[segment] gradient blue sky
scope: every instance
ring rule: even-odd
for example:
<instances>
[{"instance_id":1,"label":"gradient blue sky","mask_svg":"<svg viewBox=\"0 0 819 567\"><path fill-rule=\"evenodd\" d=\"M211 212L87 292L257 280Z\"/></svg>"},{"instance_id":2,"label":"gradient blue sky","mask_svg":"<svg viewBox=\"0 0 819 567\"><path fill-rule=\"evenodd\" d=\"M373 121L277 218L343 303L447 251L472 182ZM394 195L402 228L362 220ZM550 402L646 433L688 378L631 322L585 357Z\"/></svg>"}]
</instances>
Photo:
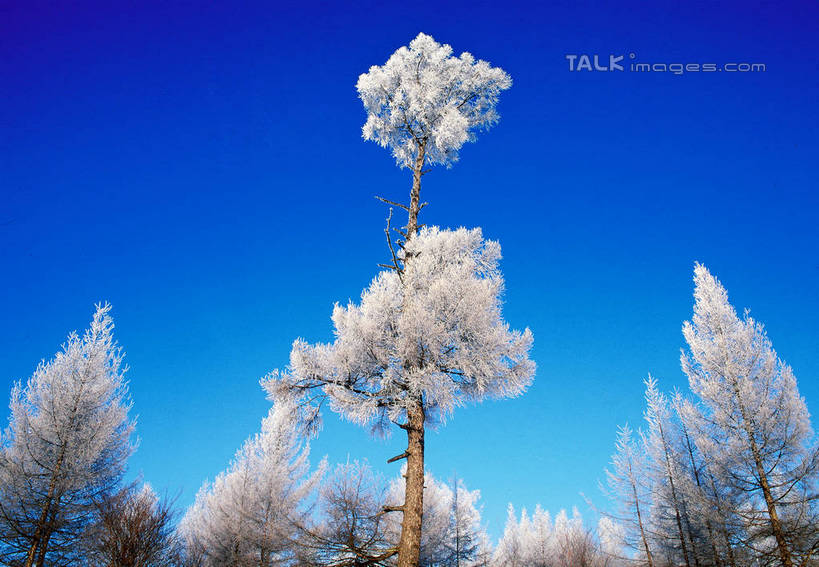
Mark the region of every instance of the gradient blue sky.
<instances>
[{"instance_id":1,"label":"gradient blue sky","mask_svg":"<svg viewBox=\"0 0 819 567\"><path fill-rule=\"evenodd\" d=\"M686 387L678 363L682 321L691 315L692 263L702 261L724 282L734 303L764 321L777 350L794 368L810 409L819 408L819 235L817 186L819 71L819 3L616 3L363 3L352 4L167 2L66 3L60 9L37 2L0 2L0 315L0 391L31 374L40 358L52 356L68 332L86 326L96 301L111 301L119 340L126 350L140 444L129 468L188 506L203 480L222 470L244 438L256 431L269 406L257 382L266 372L286 364L292 339L329 340L331 305L357 296L387 256L382 233L386 211L372 196L405 199L411 179L384 150L359 138L365 115L354 88L357 77L422 31L508 70L515 85L502 96L500 125L463 150L461 161L452 170L436 169L425 178L426 224L477 226L502 243L507 287L505 314L512 326L533 329L538 375L525 396L463 409L427 442L429 468L440 478L456 473L483 493L484 514L495 537L502 531L507 503L555 510L582 503L581 492L603 504L597 485L611 454L617 424L641 421L643 379L651 371L665 388ZM764 62L765 73L656 74L568 72L567 53L635 54L637 62ZM382 442L328 414L325 430L313 444L315 459L365 458L390 477L399 471L384 460L401 451L402 435Z\"/></svg>"}]
</instances>

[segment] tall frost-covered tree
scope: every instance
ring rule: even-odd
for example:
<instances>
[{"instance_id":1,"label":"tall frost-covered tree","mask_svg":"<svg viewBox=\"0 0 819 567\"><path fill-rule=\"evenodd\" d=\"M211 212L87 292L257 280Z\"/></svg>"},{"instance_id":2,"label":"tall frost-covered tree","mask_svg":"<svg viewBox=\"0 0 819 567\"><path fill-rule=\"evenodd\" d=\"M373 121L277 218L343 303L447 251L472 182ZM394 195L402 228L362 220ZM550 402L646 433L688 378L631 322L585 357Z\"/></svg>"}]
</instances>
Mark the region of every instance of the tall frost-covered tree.
<instances>
[{"instance_id":1,"label":"tall frost-covered tree","mask_svg":"<svg viewBox=\"0 0 819 567\"><path fill-rule=\"evenodd\" d=\"M188 556L195 558L200 566L268 567L291 561L297 553L294 544L298 524L304 521L305 501L317 484L322 467L314 474L309 473L309 448L302 445L296 425L298 410L288 399L280 399L262 422L262 431L245 442L227 471L219 475L212 484L203 486L182 522L181 529L186 542Z\"/></svg>"},{"instance_id":2,"label":"tall frost-covered tree","mask_svg":"<svg viewBox=\"0 0 819 567\"><path fill-rule=\"evenodd\" d=\"M383 432L390 421L407 431L407 451L398 457L408 459L404 502L398 509L402 514L402 530L397 550L399 567L417 566L420 553L424 471L424 433L427 420L440 421L457 405L489 396L515 395L522 392L533 376L534 366L527 358L531 334L510 332L499 316L502 281L497 266L498 244L482 241L480 231L419 230L421 178L429 165L454 163L463 144L497 121L496 105L499 93L512 85L508 74L466 53L454 57L450 46L438 44L432 37L420 33L408 46L398 49L383 66L374 66L359 78L356 88L368 114L362 136L390 149L399 166L413 170L409 205L389 202L408 211L407 224L395 251L388 222L386 233L392 256L389 272L380 273L362 296L361 304L335 308L336 339L333 344L311 346L300 340L295 342L289 371L279 382L306 392L307 397L315 400L317 391L331 400L331 407L353 421L376 424Z\"/></svg>"},{"instance_id":3,"label":"tall frost-covered tree","mask_svg":"<svg viewBox=\"0 0 819 567\"><path fill-rule=\"evenodd\" d=\"M392 460L408 458L404 504L392 508L404 512L399 549L406 549L407 530L411 530L414 546L404 554L404 560L417 565L421 542L420 534L423 505L423 475L417 476L417 467L423 465L424 424L441 422L459 405L492 397L512 396L522 392L532 379L535 365L527 358L532 339L530 331L514 332L502 321L500 295L504 285L498 266L501 251L497 243L483 240L480 229L447 231L427 227L405 244L406 254L413 254L413 262L406 263L402 272L382 271L363 293L360 304L351 303L346 307L336 306L333 315L337 339L331 344L310 345L298 339L291 354L289 373L276 373L264 384L274 395L282 389L304 393L304 403L315 403L314 412L325 399L330 399L331 407L355 423L370 424L383 431L392 421L408 432L408 450Z\"/></svg>"},{"instance_id":4,"label":"tall frost-covered tree","mask_svg":"<svg viewBox=\"0 0 819 567\"><path fill-rule=\"evenodd\" d=\"M684 324L683 332L690 351L682 355L682 364L692 390L699 399L702 424L698 443L711 458L730 488L746 496L737 512L744 520L749 535L748 544L764 557L774 557L785 567L810 562L819 548L815 503L818 455L806 405L799 393L793 371L776 354L762 326L747 313L739 317L729 302L724 286L703 266L697 263L694 270L695 300L693 319Z\"/></svg>"},{"instance_id":5,"label":"tall frost-covered tree","mask_svg":"<svg viewBox=\"0 0 819 567\"><path fill-rule=\"evenodd\" d=\"M134 426L127 415L131 406L124 377L123 354L114 339L110 305L97 305L90 327L81 336L73 332L52 360L41 363L26 384L16 383L11 393L10 420L0 451L0 555L3 563L26 566L62 565L76 558L78 541L92 518L96 500L114 488L120 479L132 448L129 440Z\"/></svg>"}]
</instances>

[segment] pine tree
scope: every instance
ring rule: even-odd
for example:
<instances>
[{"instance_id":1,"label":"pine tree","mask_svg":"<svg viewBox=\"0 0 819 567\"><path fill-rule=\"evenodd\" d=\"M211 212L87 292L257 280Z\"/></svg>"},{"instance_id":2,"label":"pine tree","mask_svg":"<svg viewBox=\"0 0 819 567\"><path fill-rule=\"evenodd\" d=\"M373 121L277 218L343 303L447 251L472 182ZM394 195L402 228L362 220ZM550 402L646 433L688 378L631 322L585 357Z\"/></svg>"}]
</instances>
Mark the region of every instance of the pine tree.
<instances>
[{"instance_id":1,"label":"pine tree","mask_svg":"<svg viewBox=\"0 0 819 567\"><path fill-rule=\"evenodd\" d=\"M269 567L293 559L297 552L294 542L298 526L305 522L305 502L316 486L324 467L323 463L313 475L309 473L309 448L302 444L296 425L299 419L296 408L288 399L279 399L262 422L261 432L246 441L227 470L216 477L212 484L206 483L200 490L194 503L183 518L181 529L186 541L188 555L197 557L201 566Z\"/></svg>"},{"instance_id":2,"label":"pine tree","mask_svg":"<svg viewBox=\"0 0 819 567\"><path fill-rule=\"evenodd\" d=\"M624 544L636 551L638 556L643 556L647 567L656 567L650 543L651 536L647 522L648 518L647 512L650 508L650 499L646 489L644 443L642 434L636 441L630 428L627 424L618 430L615 453L612 458L611 469L606 470L608 488L604 490L617 507L616 512L607 516L622 530Z\"/></svg>"},{"instance_id":3,"label":"pine tree","mask_svg":"<svg viewBox=\"0 0 819 567\"><path fill-rule=\"evenodd\" d=\"M745 523L748 536L745 542L763 557L775 557L785 567L801 564L815 555L818 546L816 509L813 503L819 458L805 402L799 394L793 372L777 355L761 324L745 313L740 319L730 304L724 287L701 264L695 266L695 302L693 320L684 324L683 332L690 351L682 355L682 365L694 394L698 397L701 427L697 444L712 460L719 476L731 490L744 496L737 512Z\"/></svg>"},{"instance_id":4,"label":"pine tree","mask_svg":"<svg viewBox=\"0 0 819 567\"><path fill-rule=\"evenodd\" d=\"M0 557L5 563L30 566L60 565L76 557L79 540L93 517L94 502L117 486L132 448L129 440L134 426L127 416L131 406L124 376L123 353L113 338L114 324L109 314L111 306L97 305L90 327L82 336L73 332L52 360L42 362L24 386L19 382L14 385L11 396L9 426L5 433L0 454Z\"/></svg>"}]
</instances>

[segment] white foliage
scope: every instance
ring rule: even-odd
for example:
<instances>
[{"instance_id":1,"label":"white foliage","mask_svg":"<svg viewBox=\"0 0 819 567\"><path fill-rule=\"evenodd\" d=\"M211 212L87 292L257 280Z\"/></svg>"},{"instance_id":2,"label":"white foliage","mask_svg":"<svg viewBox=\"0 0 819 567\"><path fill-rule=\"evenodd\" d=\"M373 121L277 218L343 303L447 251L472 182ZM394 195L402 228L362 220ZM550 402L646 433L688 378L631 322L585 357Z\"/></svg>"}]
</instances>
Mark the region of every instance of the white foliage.
<instances>
[{"instance_id":1,"label":"white foliage","mask_svg":"<svg viewBox=\"0 0 819 567\"><path fill-rule=\"evenodd\" d=\"M212 484L204 484L182 522L182 529L189 553L198 557L204 566L214 566L227 564L260 566L275 565L294 554L292 542L297 522L302 519L304 501L314 489L324 468L323 464L316 473L309 475L309 447L303 447L296 427L298 410L291 400L283 399L276 403L262 422L261 432L248 439L237 453L229 469L216 477Z\"/></svg>"},{"instance_id":2,"label":"white foliage","mask_svg":"<svg viewBox=\"0 0 819 567\"><path fill-rule=\"evenodd\" d=\"M610 517L602 516L598 522L598 535L600 542L601 552L608 557L621 557L623 553L622 546L625 536L624 531L621 525Z\"/></svg>"},{"instance_id":3,"label":"white foliage","mask_svg":"<svg viewBox=\"0 0 819 567\"><path fill-rule=\"evenodd\" d=\"M768 550L780 560L790 553L795 557L812 547L816 537L817 510L812 498L815 493L819 458L806 404L798 391L795 377L790 367L779 359L761 324L753 319L747 311L741 319L729 302L726 290L704 266L697 264L695 268L695 301L693 318L682 327L689 351L681 356L682 368L688 376L690 387L701 403L689 407L689 420L694 428L697 448L712 461L708 464L739 501L734 512L741 517L751 545L761 552ZM782 535L779 545L774 546L772 537L778 530Z\"/></svg>"},{"instance_id":4,"label":"white foliage","mask_svg":"<svg viewBox=\"0 0 819 567\"><path fill-rule=\"evenodd\" d=\"M699 264L695 268L695 305L693 320L684 324L683 333L690 349L681 359L692 390L701 400L709 418L725 434L712 441L721 445L719 451L713 450L709 454L735 459L748 459L749 443L752 438L765 448L762 455L767 460L776 458L786 467L803 458L806 444L813 438L809 415L803 398L799 395L792 369L778 358L762 326L747 313L741 320L728 301L727 292L705 267Z\"/></svg>"},{"instance_id":5,"label":"white foliage","mask_svg":"<svg viewBox=\"0 0 819 567\"><path fill-rule=\"evenodd\" d=\"M42 361L24 386L18 382L12 388L9 423L0 452L0 516L4 521L3 542L25 550L38 538L35 533L45 511L49 526L39 530L39 540L49 539L49 549L59 548L58 553L69 553L70 542L89 519L94 498L112 488L120 478L132 449L129 441L134 425L126 417L131 406L124 376L123 353L113 338L114 323L109 314L111 306L97 305L90 327L81 336L74 332L51 361Z\"/></svg>"},{"instance_id":6,"label":"white foliage","mask_svg":"<svg viewBox=\"0 0 819 567\"><path fill-rule=\"evenodd\" d=\"M458 160L458 151L465 142L474 141L476 130L489 128L497 122L498 115L495 109L499 93L511 87L511 79L502 69L490 66L486 61L478 60L466 52L454 58L452 48L446 44L441 45L430 36L420 33L409 45L399 48L383 66L373 66L358 78L357 89L368 115L362 130L363 137L391 150L398 164L403 167L413 167L420 144L425 146L426 163L449 165Z\"/></svg>"},{"instance_id":7,"label":"white foliage","mask_svg":"<svg viewBox=\"0 0 819 567\"><path fill-rule=\"evenodd\" d=\"M320 393L329 398L333 411L358 424L374 423L377 429L386 430L389 421L400 422L415 399L423 399L426 416L433 424L444 420L456 406L490 397L518 396L533 379L535 364L527 357L532 341L531 331L512 332L501 316L502 275L498 267L500 248L497 242L483 240L480 229L441 230L435 227L423 229L406 244L406 253L413 255L402 276L392 271L381 271L362 294L360 304L336 305L332 317L335 327L334 343L311 345L301 339L294 342L288 373L274 373L262 383L273 396L300 394L307 403L323 400Z\"/></svg>"},{"instance_id":8,"label":"white foliage","mask_svg":"<svg viewBox=\"0 0 819 567\"><path fill-rule=\"evenodd\" d=\"M621 545L629 548L644 557L651 554L647 524L648 512L652 501L646 474L646 461L645 440L643 434L639 432L636 440L630 427L626 424L618 429L615 450L610 467L606 469L607 487L601 487L616 507L608 517L619 526L619 532L622 536Z\"/></svg>"},{"instance_id":9,"label":"white foliage","mask_svg":"<svg viewBox=\"0 0 819 567\"><path fill-rule=\"evenodd\" d=\"M503 535L497 546L492 559L493 567L594 567L605 565L605 560L599 552L598 544L584 525L580 513L575 509L570 518L564 509L558 513L553 522L549 513L538 506L530 519L525 509L521 512L520 521L516 518L514 509L510 504L507 522Z\"/></svg>"}]
</instances>

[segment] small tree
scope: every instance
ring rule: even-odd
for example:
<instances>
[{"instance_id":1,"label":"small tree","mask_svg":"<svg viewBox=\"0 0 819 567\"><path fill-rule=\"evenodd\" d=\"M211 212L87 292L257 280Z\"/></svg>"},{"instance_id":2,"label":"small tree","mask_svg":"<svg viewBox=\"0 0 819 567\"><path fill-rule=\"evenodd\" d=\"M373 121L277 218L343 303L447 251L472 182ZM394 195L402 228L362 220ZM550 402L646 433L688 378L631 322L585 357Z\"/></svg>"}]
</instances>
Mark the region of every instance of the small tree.
<instances>
[{"instance_id":1,"label":"small tree","mask_svg":"<svg viewBox=\"0 0 819 567\"><path fill-rule=\"evenodd\" d=\"M488 537L481 524L481 513L477 503L480 498L480 490L469 491L460 479L453 477L452 484L450 488L452 495L450 509L448 542L449 558L446 564L450 567L471 567L479 565L484 562L490 551Z\"/></svg>"},{"instance_id":2,"label":"small tree","mask_svg":"<svg viewBox=\"0 0 819 567\"><path fill-rule=\"evenodd\" d=\"M492 559L492 565L496 567L525 567L529 559L530 551L529 538L525 524L526 516L526 510L522 512L521 523L518 522L513 505L509 504L507 512L507 520L503 534L494 552ZM541 545L536 545L536 555L541 549Z\"/></svg>"},{"instance_id":3,"label":"small tree","mask_svg":"<svg viewBox=\"0 0 819 567\"><path fill-rule=\"evenodd\" d=\"M181 565L182 557L181 543L175 531L175 515L170 500L159 499L151 487L146 484L139 490L132 484L106 496L97 503L96 519L87 536L88 541L86 563L93 567L172 567Z\"/></svg>"},{"instance_id":4,"label":"small tree","mask_svg":"<svg viewBox=\"0 0 819 567\"><path fill-rule=\"evenodd\" d=\"M746 496L738 512L745 521L749 535L747 542L761 555L775 557L786 567L812 560L819 546L814 498L819 459L805 402L799 394L792 369L779 359L761 325L746 313L741 319L730 304L724 286L699 263L694 269L695 293L694 317L683 325L683 333L690 350L682 355L682 365L693 391L699 399L701 430L697 443L714 461L714 465L730 488Z\"/></svg>"},{"instance_id":5,"label":"small tree","mask_svg":"<svg viewBox=\"0 0 819 567\"><path fill-rule=\"evenodd\" d=\"M373 567L390 565L389 559L393 556L392 550L394 546L388 535L386 518L383 509L387 498L385 482L375 474L367 464L356 461L337 466L332 475L323 482L318 497L318 517L312 526L302 526L303 536L301 540L303 564L330 567L362 566Z\"/></svg>"},{"instance_id":6,"label":"small tree","mask_svg":"<svg viewBox=\"0 0 819 567\"><path fill-rule=\"evenodd\" d=\"M510 505L509 515L504 533L496 549L492 562L493 567L605 567L608 563L594 534L583 525L582 517L575 508L571 519L563 509L557 515L553 523L550 514L538 506L530 519L524 509L518 522L513 509Z\"/></svg>"},{"instance_id":7,"label":"small tree","mask_svg":"<svg viewBox=\"0 0 819 567\"><path fill-rule=\"evenodd\" d=\"M241 567L268 567L293 558L296 552L294 543L298 525L304 522L306 500L317 484L323 465L313 475L309 474L309 448L302 446L295 424L297 410L287 399L276 402L263 422L261 432L245 442L228 470L218 476L212 484L205 484L200 490L194 503L183 519L181 528L186 542L187 554L204 567L230 565Z\"/></svg>"},{"instance_id":8,"label":"small tree","mask_svg":"<svg viewBox=\"0 0 819 567\"><path fill-rule=\"evenodd\" d=\"M676 554L677 550L681 552L683 563L688 567L695 563L690 556L693 539L690 532L684 495L681 490L682 476L676 444L678 440L667 398L658 388L656 379L650 376L645 382L646 388L645 396L646 408L644 415L647 424L646 447L648 459L647 469L653 491L653 508L652 521L655 533L662 542L662 546Z\"/></svg>"},{"instance_id":9,"label":"small tree","mask_svg":"<svg viewBox=\"0 0 819 567\"><path fill-rule=\"evenodd\" d=\"M427 418L444 417L456 404L494 394L517 394L530 382L534 366L525 356L532 338L528 332L518 336L509 333L499 317L497 259L483 254L479 233L429 231L419 236L420 188L426 165L455 163L463 143L475 139L475 131L492 126L498 119L495 107L499 93L512 85L508 74L466 53L453 58L451 47L420 33L409 45L396 51L383 66L375 66L359 77L357 88L368 114L362 136L391 150L399 166L412 168L413 180L409 205L387 201L408 211L408 219L398 253L393 247L389 223L386 232L392 256L391 274L381 274L364 294L361 305L334 311L337 339L334 344L311 347L297 340L291 356L291 374L281 382L312 393L321 390L336 410L357 422L376 421L383 432L390 420L407 432L407 451L398 457L408 459L404 504L397 509L404 514L398 552L398 567L417 567L420 556L424 466L424 431ZM485 286L495 298L480 306L459 293L468 290L449 278L455 265L464 267L460 274L474 287ZM438 261L436 266L418 259L422 253ZM479 322L481 306L487 309L490 316ZM462 318L465 308L477 317ZM427 341L426 332L438 336ZM361 325L376 325L368 330Z\"/></svg>"},{"instance_id":10,"label":"small tree","mask_svg":"<svg viewBox=\"0 0 819 567\"><path fill-rule=\"evenodd\" d=\"M30 566L59 565L70 560L76 553L78 539L93 516L95 501L113 489L120 479L127 459L132 450L129 440L134 426L127 416L130 406L122 361L123 353L113 338L113 322L109 314L110 305L97 305L90 327L82 336L72 332L58 354L50 362L42 362L24 387L18 381L12 389L10 422L0 450L0 523L2 527L0 556L6 563Z\"/></svg>"},{"instance_id":11,"label":"small tree","mask_svg":"<svg viewBox=\"0 0 819 567\"><path fill-rule=\"evenodd\" d=\"M650 499L646 493L645 464L644 452L645 446L641 434L639 440L634 440L632 431L627 424L617 430L616 451L612 457L611 469L606 470L608 489L603 490L618 507L615 513L606 515L617 525L624 539L623 543L637 552L638 556L643 556L648 567L656 567L650 543L650 535L647 522L647 515Z\"/></svg>"}]
</instances>

